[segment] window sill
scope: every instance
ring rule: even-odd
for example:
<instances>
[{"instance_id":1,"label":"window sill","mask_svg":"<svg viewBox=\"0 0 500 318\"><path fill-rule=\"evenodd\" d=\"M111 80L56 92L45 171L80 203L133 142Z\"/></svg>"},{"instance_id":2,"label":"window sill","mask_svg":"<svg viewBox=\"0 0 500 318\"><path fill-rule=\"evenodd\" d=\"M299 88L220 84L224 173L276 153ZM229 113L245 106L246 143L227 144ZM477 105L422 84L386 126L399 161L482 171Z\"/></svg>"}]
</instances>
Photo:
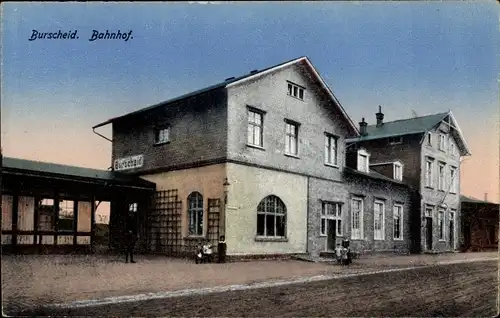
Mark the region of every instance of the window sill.
<instances>
[{"instance_id":1,"label":"window sill","mask_svg":"<svg viewBox=\"0 0 500 318\"><path fill-rule=\"evenodd\" d=\"M301 158L297 155L287 153L283 154L288 157L295 158L295 159L299 159Z\"/></svg>"},{"instance_id":2,"label":"window sill","mask_svg":"<svg viewBox=\"0 0 500 318\"><path fill-rule=\"evenodd\" d=\"M260 236L256 236L255 239L256 242L288 242L288 238L282 237L270 237Z\"/></svg>"},{"instance_id":3,"label":"window sill","mask_svg":"<svg viewBox=\"0 0 500 318\"><path fill-rule=\"evenodd\" d=\"M446 242L446 239L439 239L439 242Z\"/></svg>"},{"instance_id":4,"label":"window sill","mask_svg":"<svg viewBox=\"0 0 500 318\"><path fill-rule=\"evenodd\" d=\"M349 240L354 241L365 241L365 239L361 238L352 238Z\"/></svg>"},{"instance_id":5,"label":"window sill","mask_svg":"<svg viewBox=\"0 0 500 318\"><path fill-rule=\"evenodd\" d=\"M374 241L383 241L386 239L384 238L374 238Z\"/></svg>"},{"instance_id":6,"label":"window sill","mask_svg":"<svg viewBox=\"0 0 500 318\"><path fill-rule=\"evenodd\" d=\"M170 143L170 141L168 141L164 142L155 143L152 145L156 147L157 146L162 146Z\"/></svg>"},{"instance_id":7,"label":"window sill","mask_svg":"<svg viewBox=\"0 0 500 318\"><path fill-rule=\"evenodd\" d=\"M444 192L446 191L442 189L438 189L439 192Z\"/></svg>"},{"instance_id":8,"label":"window sill","mask_svg":"<svg viewBox=\"0 0 500 318\"><path fill-rule=\"evenodd\" d=\"M184 236L184 240L195 240L206 239L206 237L202 235L190 235L185 237Z\"/></svg>"},{"instance_id":9,"label":"window sill","mask_svg":"<svg viewBox=\"0 0 500 318\"><path fill-rule=\"evenodd\" d=\"M392 240L400 242L401 241L403 241L403 238L395 238Z\"/></svg>"},{"instance_id":10,"label":"window sill","mask_svg":"<svg viewBox=\"0 0 500 318\"><path fill-rule=\"evenodd\" d=\"M454 192L450 191L449 194L457 195L456 194L458 193L456 192L452 191Z\"/></svg>"},{"instance_id":11,"label":"window sill","mask_svg":"<svg viewBox=\"0 0 500 318\"><path fill-rule=\"evenodd\" d=\"M247 147L256 149L260 150L265 151L265 148L264 148L260 146L249 144L247 144Z\"/></svg>"},{"instance_id":12,"label":"window sill","mask_svg":"<svg viewBox=\"0 0 500 318\"><path fill-rule=\"evenodd\" d=\"M287 97L288 96L297 100L304 102L304 99L302 99L298 97L296 97L287 93Z\"/></svg>"},{"instance_id":13,"label":"window sill","mask_svg":"<svg viewBox=\"0 0 500 318\"><path fill-rule=\"evenodd\" d=\"M433 190L434 188L435 187L426 185L425 187L424 185L424 188Z\"/></svg>"},{"instance_id":14,"label":"window sill","mask_svg":"<svg viewBox=\"0 0 500 318\"><path fill-rule=\"evenodd\" d=\"M324 163L325 166L331 167L339 169L339 166L334 164L328 163Z\"/></svg>"}]
</instances>

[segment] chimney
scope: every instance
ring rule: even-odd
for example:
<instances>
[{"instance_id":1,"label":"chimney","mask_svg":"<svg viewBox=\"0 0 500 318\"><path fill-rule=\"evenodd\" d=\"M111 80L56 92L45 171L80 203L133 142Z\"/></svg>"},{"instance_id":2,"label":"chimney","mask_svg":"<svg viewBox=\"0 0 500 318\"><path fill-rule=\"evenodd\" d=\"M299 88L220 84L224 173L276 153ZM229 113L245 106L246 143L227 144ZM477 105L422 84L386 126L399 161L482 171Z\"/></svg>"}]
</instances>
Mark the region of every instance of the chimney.
<instances>
[{"instance_id":1,"label":"chimney","mask_svg":"<svg viewBox=\"0 0 500 318\"><path fill-rule=\"evenodd\" d=\"M366 136L367 134L367 123L366 123L364 118L363 117L361 122L359 122L360 130L361 137L362 136Z\"/></svg>"},{"instance_id":2,"label":"chimney","mask_svg":"<svg viewBox=\"0 0 500 318\"><path fill-rule=\"evenodd\" d=\"M487 201L488 200L487 196L488 198L488 193L484 193L484 201Z\"/></svg>"},{"instance_id":3,"label":"chimney","mask_svg":"<svg viewBox=\"0 0 500 318\"><path fill-rule=\"evenodd\" d=\"M379 127L383 125L384 114L383 114L381 110L381 106L379 104L379 111L380 112L376 113L376 119L377 123L376 126Z\"/></svg>"}]
</instances>

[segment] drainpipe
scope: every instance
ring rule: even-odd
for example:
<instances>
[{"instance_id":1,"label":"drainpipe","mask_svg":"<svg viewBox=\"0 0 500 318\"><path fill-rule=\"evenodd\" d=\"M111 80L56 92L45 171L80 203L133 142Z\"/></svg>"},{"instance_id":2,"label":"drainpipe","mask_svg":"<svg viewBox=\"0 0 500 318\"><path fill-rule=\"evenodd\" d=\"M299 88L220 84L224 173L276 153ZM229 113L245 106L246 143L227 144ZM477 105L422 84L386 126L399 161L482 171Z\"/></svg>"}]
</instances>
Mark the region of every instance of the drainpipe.
<instances>
[{"instance_id":1,"label":"drainpipe","mask_svg":"<svg viewBox=\"0 0 500 318\"><path fill-rule=\"evenodd\" d=\"M98 126L92 128L94 133L99 136L111 142L113 142L112 139L110 139L107 137L95 131L97 130L95 130L97 127Z\"/></svg>"}]
</instances>

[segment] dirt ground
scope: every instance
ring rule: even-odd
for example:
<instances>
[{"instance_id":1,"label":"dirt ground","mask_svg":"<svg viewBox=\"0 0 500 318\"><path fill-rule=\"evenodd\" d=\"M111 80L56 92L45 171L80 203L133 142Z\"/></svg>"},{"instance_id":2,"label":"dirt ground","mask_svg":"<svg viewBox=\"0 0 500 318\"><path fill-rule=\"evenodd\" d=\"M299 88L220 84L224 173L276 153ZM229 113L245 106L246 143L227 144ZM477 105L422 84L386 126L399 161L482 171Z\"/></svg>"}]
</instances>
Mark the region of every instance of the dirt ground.
<instances>
[{"instance_id":1,"label":"dirt ground","mask_svg":"<svg viewBox=\"0 0 500 318\"><path fill-rule=\"evenodd\" d=\"M95 307L70 309L60 309L49 311L37 311L38 315L110 316L156 317L178 316L195 317L298 317L372 317L389 316L393 317L410 316L429 317L433 316L492 317L496 314L497 273L497 265L495 261L418 268L413 270L353 277L309 283L194 296L160 299Z\"/></svg>"},{"instance_id":2,"label":"dirt ground","mask_svg":"<svg viewBox=\"0 0 500 318\"><path fill-rule=\"evenodd\" d=\"M497 257L498 253L466 253L462 254L424 255L382 257L372 257L357 260L348 268L322 263L313 263L301 261L260 261L197 265L190 261L182 259L174 259L158 256L138 256L136 264L126 264L120 257L96 255L80 256L54 255L23 255L2 257L2 295L4 309L19 309L80 300L158 292L239 284L246 284L274 280L279 280L310 276L366 272L381 269L434 264L443 261L488 257L493 258Z\"/></svg>"}]
</instances>

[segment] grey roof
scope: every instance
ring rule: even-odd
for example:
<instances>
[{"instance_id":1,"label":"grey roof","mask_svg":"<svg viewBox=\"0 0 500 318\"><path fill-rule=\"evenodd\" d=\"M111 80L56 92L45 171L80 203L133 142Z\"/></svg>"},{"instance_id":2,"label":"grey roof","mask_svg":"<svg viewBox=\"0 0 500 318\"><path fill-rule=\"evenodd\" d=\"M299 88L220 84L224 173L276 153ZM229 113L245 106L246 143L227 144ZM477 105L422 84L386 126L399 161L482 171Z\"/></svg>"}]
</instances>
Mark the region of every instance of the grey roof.
<instances>
[{"instance_id":1,"label":"grey roof","mask_svg":"<svg viewBox=\"0 0 500 318\"><path fill-rule=\"evenodd\" d=\"M156 104L152 105L124 115L112 118L93 127L93 128L97 128L108 124L119 119L140 113L170 104L187 98L192 97L214 90L222 88L230 84L246 78L266 71L283 65L291 62L297 60L304 58L305 56L297 58L260 70L256 70L238 77L231 77L222 82L179 96Z\"/></svg>"},{"instance_id":2,"label":"grey roof","mask_svg":"<svg viewBox=\"0 0 500 318\"><path fill-rule=\"evenodd\" d=\"M400 185L407 186L406 184L400 181L393 179L387 177L375 171L371 170L368 173L364 172L348 167L344 167L344 172L363 176L371 178L388 182L392 182Z\"/></svg>"},{"instance_id":3,"label":"grey roof","mask_svg":"<svg viewBox=\"0 0 500 318\"><path fill-rule=\"evenodd\" d=\"M487 201L476 199L468 196L462 195L460 197L460 201L463 202L469 203L486 204L499 205L500 207L500 204Z\"/></svg>"},{"instance_id":4,"label":"grey roof","mask_svg":"<svg viewBox=\"0 0 500 318\"><path fill-rule=\"evenodd\" d=\"M155 184L141 178L109 170L102 170L80 167L59 164L7 157L2 157L2 173L16 172L26 174L63 177L67 179L80 179L104 181L127 184L131 183L153 188Z\"/></svg>"},{"instance_id":5,"label":"grey roof","mask_svg":"<svg viewBox=\"0 0 500 318\"><path fill-rule=\"evenodd\" d=\"M406 135L423 133L430 130L448 116L448 112L444 113L440 113L418 117L385 122L382 126L378 127L375 125L367 125L367 135L349 139L346 142L371 140L383 138L394 137Z\"/></svg>"}]
</instances>

